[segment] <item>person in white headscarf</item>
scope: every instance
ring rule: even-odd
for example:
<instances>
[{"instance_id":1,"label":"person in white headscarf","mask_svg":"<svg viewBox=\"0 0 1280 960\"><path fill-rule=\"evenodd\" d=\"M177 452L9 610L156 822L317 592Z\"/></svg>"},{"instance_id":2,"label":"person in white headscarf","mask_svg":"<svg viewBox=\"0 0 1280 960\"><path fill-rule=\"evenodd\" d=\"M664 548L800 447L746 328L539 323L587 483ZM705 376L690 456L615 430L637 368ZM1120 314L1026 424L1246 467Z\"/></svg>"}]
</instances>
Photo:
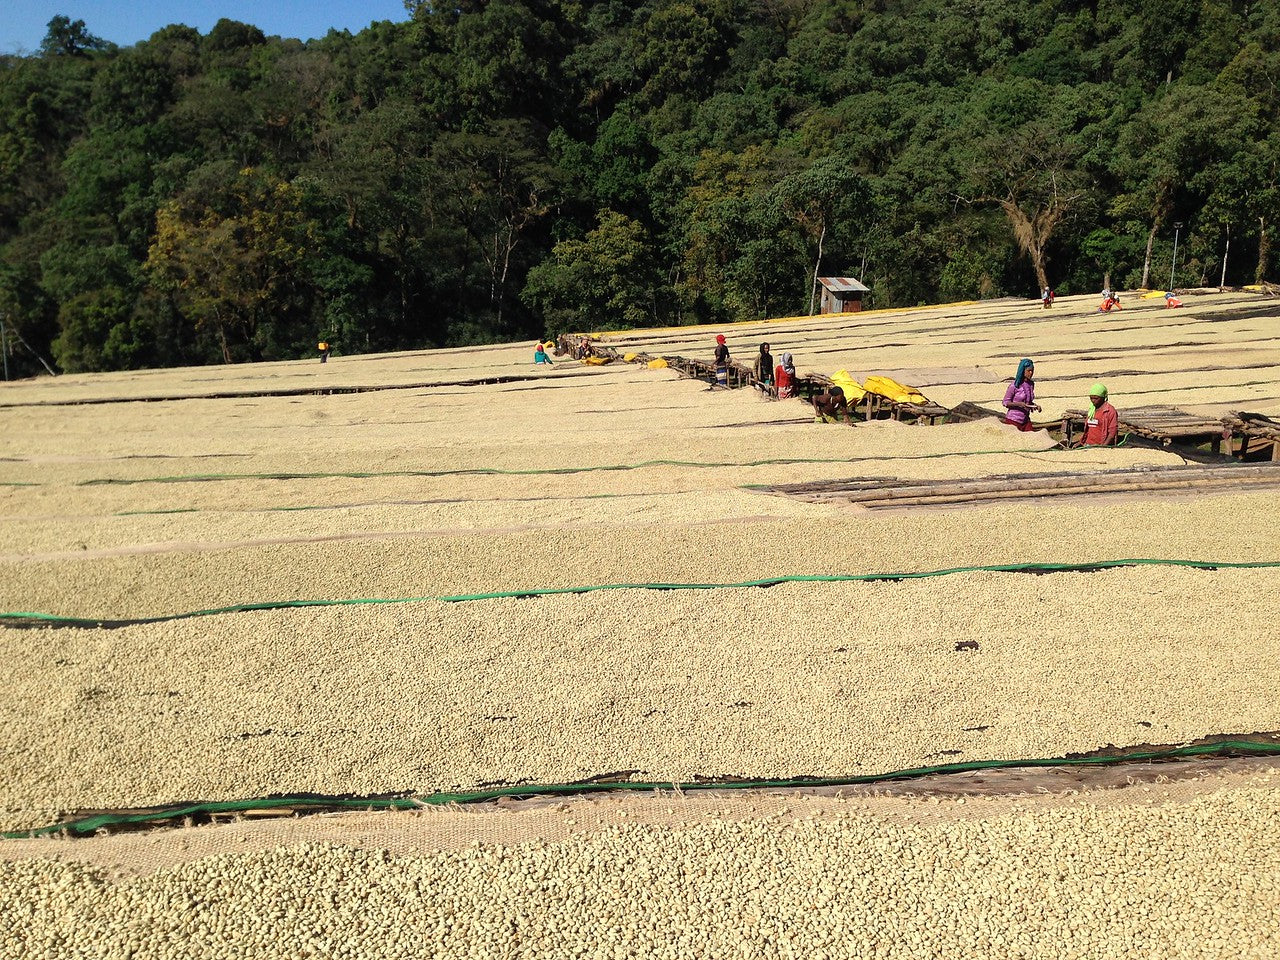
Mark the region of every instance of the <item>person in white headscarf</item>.
<instances>
[{"instance_id":1,"label":"person in white headscarf","mask_svg":"<svg viewBox=\"0 0 1280 960\"><path fill-rule=\"evenodd\" d=\"M795 395L796 385L796 371L792 354L788 352L784 352L781 357L781 362L775 371L775 384L777 395L781 400Z\"/></svg>"}]
</instances>

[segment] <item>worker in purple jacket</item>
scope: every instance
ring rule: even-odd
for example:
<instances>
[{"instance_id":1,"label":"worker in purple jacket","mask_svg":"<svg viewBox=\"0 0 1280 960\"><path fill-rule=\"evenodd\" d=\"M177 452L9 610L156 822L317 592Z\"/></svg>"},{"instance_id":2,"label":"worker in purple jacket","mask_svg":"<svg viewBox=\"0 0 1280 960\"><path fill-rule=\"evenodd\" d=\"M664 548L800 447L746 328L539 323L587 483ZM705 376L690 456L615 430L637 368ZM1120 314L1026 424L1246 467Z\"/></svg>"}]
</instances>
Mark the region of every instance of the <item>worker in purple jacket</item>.
<instances>
[{"instance_id":1,"label":"worker in purple jacket","mask_svg":"<svg viewBox=\"0 0 1280 960\"><path fill-rule=\"evenodd\" d=\"M1007 388L1003 402L1007 412L1003 422L1015 426L1021 431L1030 431L1034 429L1030 420L1031 413L1040 411L1041 407L1034 402L1034 365L1032 360L1024 358L1020 361L1014 382Z\"/></svg>"}]
</instances>

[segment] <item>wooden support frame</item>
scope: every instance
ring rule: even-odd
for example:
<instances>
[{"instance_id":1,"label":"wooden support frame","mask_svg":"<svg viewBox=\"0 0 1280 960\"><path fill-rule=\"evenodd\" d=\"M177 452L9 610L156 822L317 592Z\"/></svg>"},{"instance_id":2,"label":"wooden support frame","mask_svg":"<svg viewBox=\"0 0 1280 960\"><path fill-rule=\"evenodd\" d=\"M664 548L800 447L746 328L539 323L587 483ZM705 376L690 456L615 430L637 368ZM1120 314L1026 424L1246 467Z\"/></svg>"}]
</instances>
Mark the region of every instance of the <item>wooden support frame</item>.
<instances>
[{"instance_id":1,"label":"wooden support frame","mask_svg":"<svg viewBox=\"0 0 1280 960\"><path fill-rule=\"evenodd\" d=\"M1234 413L1215 422L1173 408L1151 407L1133 410L1133 419L1121 419L1118 425L1121 433L1135 435L1167 447L1175 444L1208 445L1213 453L1243 460L1251 454L1280 464L1280 423L1258 414ZM951 409L935 404L902 403L869 391L857 401L848 403L848 421L851 426L857 418L865 422L885 417L901 422L926 423L931 426L941 422L962 422L985 417L1000 417L1000 413L966 401ZM686 376L715 383L715 364L708 360L666 355L667 365ZM585 338L590 340L593 354L621 361L624 354L585 335L562 334L557 341L557 354L574 356ZM1085 413L1068 409L1059 420L1034 425L1038 429L1059 430L1068 447L1077 440L1077 426L1083 430ZM736 361L730 361L727 380L729 388L761 387L767 395L776 397L776 386L763 387L752 369ZM808 401L833 384L829 377L817 372L796 379L795 396ZM647 353L636 353L632 359L644 364L655 358Z\"/></svg>"},{"instance_id":2,"label":"wooden support frame","mask_svg":"<svg viewBox=\"0 0 1280 960\"><path fill-rule=\"evenodd\" d=\"M856 504L867 509L886 509L912 507L977 505L1019 500L1023 501L1075 496L1092 497L1101 494L1140 495L1185 495L1203 492L1273 489L1280 487L1280 468L1267 464L1204 464L1167 467L1139 467L1098 472L1014 474L962 479L912 481L869 478L776 485L759 490L763 493L796 497L814 502Z\"/></svg>"}]
</instances>

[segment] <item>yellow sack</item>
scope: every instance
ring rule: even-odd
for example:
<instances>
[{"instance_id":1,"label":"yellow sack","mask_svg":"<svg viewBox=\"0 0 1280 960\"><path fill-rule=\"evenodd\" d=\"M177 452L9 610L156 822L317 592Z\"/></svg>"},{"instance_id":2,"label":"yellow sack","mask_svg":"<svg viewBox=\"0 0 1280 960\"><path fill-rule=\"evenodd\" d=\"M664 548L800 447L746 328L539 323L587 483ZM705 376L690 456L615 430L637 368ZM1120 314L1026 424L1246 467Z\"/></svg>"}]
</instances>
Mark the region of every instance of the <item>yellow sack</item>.
<instances>
[{"instance_id":1,"label":"yellow sack","mask_svg":"<svg viewBox=\"0 0 1280 960\"><path fill-rule=\"evenodd\" d=\"M660 369L667 368L669 365L667 361L663 358L659 357L649 361L646 365L648 369Z\"/></svg>"},{"instance_id":2,"label":"yellow sack","mask_svg":"<svg viewBox=\"0 0 1280 960\"><path fill-rule=\"evenodd\" d=\"M624 354L623 358L624 362L628 363L632 363L636 361L638 357L637 353L631 352Z\"/></svg>"},{"instance_id":3,"label":"yellow sack","mask_svg":"<svg viewBox=\"0 0 1280 960\"><path fill-rule=\"evenodd\" d=\"M840 370L831 376L832 384L842 388L846 400L850 403L856 403L864 397L866 392L846 370Z\"/></svg>"},{"instance_id":4,"label":"yellow sack","mask_svg":"<svg viewBox=\"0 0 1280 960\"><path fill-rule=\"evenodd\" d=\"M612 358L610 357L591 356L589 357L583 358L581 362L588 365L604 365L611 362Z\"/></svg>"},{"instance_id":5,"label":"yellow sack","mask_svg":"<svg viewBox=\"0 0 1280 960\"><path fill-rule=\"evenodd\" d=\"M883 396L895 402L901 403L924 404L929 403L928 399L915 388L906 386L888 377L878 375L868 376L864 384L864 389L868 392Z\"/></svg>"}]
</instances>

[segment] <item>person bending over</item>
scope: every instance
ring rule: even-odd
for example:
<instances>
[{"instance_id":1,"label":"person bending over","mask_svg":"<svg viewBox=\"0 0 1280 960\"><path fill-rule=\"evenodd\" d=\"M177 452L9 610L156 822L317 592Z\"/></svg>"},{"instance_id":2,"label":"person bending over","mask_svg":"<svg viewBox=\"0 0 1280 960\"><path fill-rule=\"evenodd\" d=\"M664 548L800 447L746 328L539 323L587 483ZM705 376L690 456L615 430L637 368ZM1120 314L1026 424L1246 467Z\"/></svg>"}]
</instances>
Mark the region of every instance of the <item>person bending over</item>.
<instances>
[{"instance_id":1,"label":"person bending over","mask_svg":"<svg viewBox=\"0 0 1280 960\"><path fill-rule=\"evenodd\" d=\"M812 395L812 402L815 412L815 422L838 422L842 414L847 419L851 420L846 397L842 388L833 385L824 392Z\"/></svg>"}]
</instances>

